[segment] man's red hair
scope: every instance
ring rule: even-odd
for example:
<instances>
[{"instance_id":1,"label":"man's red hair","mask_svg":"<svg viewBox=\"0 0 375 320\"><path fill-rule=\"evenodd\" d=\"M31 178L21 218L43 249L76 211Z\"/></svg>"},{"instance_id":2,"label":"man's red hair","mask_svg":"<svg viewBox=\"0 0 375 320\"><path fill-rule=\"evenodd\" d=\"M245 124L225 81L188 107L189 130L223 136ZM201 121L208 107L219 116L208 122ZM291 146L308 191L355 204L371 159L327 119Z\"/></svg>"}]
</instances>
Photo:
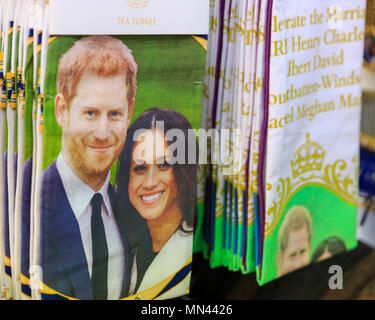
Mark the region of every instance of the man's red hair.
<instances>
[{"instance_id":1,"label":"man's red hair","mask_svg":"<svg viewBox=\"0 0 375 320\"><path fill-rule=\"evenodd\" d=\"M62 94L69 105L75 96L78 84L84 72L89 72L102 77L117 76L115 75L126 74L126 84L128 89L127 96L129 105L135 95L137 87L136 81L137 71L137 65L130 49L119 40L109 36L103 36L102 35L85 37L79 40L60 58L57 75L57 92Z\"/></svg>"}]
</instances>

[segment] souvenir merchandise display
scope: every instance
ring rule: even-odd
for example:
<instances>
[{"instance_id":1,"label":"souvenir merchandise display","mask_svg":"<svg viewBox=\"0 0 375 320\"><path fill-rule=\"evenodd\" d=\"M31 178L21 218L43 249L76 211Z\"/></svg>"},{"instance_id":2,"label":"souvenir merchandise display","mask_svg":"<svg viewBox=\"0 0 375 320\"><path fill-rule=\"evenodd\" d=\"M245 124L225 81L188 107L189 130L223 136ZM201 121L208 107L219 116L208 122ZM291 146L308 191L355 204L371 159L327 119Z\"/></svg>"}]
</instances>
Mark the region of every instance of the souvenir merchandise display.
<instances>
[{"instance_id":1,"label":"souvenir merchandise display","mask_svg":"<svg viewBox=\"0 0 375 320\"><path fill-rule=\"evenodd\" d=\"M215 115L210 127L220 132L229 127L231 134L228 140L222 138L224 134L215 132L211 151L214 155L212 167L206 171L205 212L209 212L202 229L212 230L210 236L201 240L208 244L199 246L210 261L212 267L223 266L246 273L256 270L258 283L261 285L309 264L355 248L357 244L356 237L361 96L362 55L365 32L366 1L341 1L339 5L333 1L302 3L295 1L232 1L211 1L211 7L222 9L223 23L211 24L208 42L215 40L222 53L215 56L207 52L209 68L216 63L216 69L208 74L217 85L212 92L211 103L204 102L202 114ZM224 213L230 226L224 228L221 217ZM220 160L226 160L222 150L228 150L230 163ZM335 252L327 248L331 242L337 243ZM221 241L224 234L228 242ZM222 244L218 253L217 243Z\"/></svg>"},{"instance_id":2,"label":"souvenir merchandise display","mask_svg":"<svg viewBox=\"0 0 375 320\"><path fill-rule=\"evenodd\" d=\"M0 293L2 298L20 300L164 300L189 294L193 253L202 253L212 268L221 267L244 274L256 272L256 281L261 286L296 270L355 248L356 240L362 92L362 72L368 85L374 79L375 39L371 14L367 13L366 30L366 0L332 0L303 2L295 0L166 0L162 3L151 0L112 0L111 4L98 0L1 0L0 5L0 246Z\"/></svg>"},{"instance_id":3,"label":"souvenir merchandise display","mask_svg":"<svg viewBox=\"0 0 375 320\"><path fill-rule=\"evenodd\" d=\"M63 299L168 299L188 294L190 284L196 200L198 143L196 134L201 122L202 82L206 57L207 39L199 35L208 33L208 6L195 0L186 7L203 21L197 25L183 15L176 21L157 6L144 4L142 9L131 2L116 1L112 10L102 1L97 1L96 15L113 19L113 24L97 28L97 23L90 23L90 16L71 17L71 26L66 26L66 18L74 5L79 13L92 2L24 0L4 2L8 19L18 26L18 33L3 37L9 63L4 65L9 76L5 110L8 120L2 127L7 133L3 148L13 159L13 168L5 158L3 179L15 187L14 192L8 191L8 209L4 215L9 217L9 234L4 233L4 251L9 248L5 263L12 267L12 282L5 282L9 293L5 298L42 300ZM142 14L154 13L155 20L138 16ZM176 11L175 0L164 4ZM179 28L170 28L174 22ZM75 32L68 28L76 26Z\"/></svg>"}]
</instances>

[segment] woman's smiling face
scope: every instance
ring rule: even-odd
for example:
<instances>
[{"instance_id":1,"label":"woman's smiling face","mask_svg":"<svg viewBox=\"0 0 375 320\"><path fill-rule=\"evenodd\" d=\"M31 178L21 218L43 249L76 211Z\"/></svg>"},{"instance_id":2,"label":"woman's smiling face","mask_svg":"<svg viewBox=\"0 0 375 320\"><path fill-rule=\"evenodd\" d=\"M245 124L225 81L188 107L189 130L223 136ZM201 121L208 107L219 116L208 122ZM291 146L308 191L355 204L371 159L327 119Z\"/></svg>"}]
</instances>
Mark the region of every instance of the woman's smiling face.
<instances>
[{"instance_id":1,"label":"woman's smiling face","mask_svg":"<svg viewBox=\"0 0 375 320\"><path fill-rule=\"evenodd\" d=\"M144 131L138 136L133 148L131 157L131 161L128 190L130 201L135 208L142 217L147 220L163 219L168 217L168 212L173 212L178 206L178 192L172 165L169 164L171 157L170 151L163 132L156 129Z\"/></svg>"}]
</instances>

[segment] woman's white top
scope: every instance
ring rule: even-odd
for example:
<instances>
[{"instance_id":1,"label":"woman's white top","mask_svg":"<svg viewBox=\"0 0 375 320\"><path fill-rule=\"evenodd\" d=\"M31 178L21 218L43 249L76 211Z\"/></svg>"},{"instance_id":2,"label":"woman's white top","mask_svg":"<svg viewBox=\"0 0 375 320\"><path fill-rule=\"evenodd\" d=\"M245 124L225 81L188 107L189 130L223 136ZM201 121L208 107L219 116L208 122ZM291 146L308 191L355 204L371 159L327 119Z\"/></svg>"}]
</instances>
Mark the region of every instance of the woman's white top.
<instances>
[{"instance_id":1,"label":"woman's white top","mask_svg":"<svg viewBox=\"0 0 375 320\"><path fill-rule=\"evenodd\" d=\"M187 234L178 229L171 237L154 259L145 273L137 292L141 292L151 288L175 274L183 268L192 256L193 238L193 232ZM190 271L186 277L186 278L168 291L156 299L160 300L169 299L184 295L189 293L189 289L191 273Z\"/></svg>"}]
</instances>

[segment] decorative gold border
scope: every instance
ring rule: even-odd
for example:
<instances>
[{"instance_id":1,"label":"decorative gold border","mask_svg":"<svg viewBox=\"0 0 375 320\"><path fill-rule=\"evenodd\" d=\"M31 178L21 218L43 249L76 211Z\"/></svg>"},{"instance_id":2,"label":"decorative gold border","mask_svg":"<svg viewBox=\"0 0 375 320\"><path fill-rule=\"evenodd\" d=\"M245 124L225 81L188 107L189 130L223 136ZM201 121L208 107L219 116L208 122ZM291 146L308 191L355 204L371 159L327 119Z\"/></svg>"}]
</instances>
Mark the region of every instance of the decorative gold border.
<instances>
[{"instance_id":1,"label":"decorative gold border","mask_svg":"<svg viewBox=\"0 0 375 320\"><path fill-rule=\"evenodd\" d=\"M360 142L361 146L370 150L371 151L375 151L375 137L362 133L360 135Z\"/></svg>"},{"instance_id":2,"label":"decorative gold border","mask_svg":"<svg viewBox=\"0 0 375 320\"><path fill-rule=\"evenodd\" d=\"M161 290L165 288L174 277L177 273L187 266L192 263L192 256L190 256L186 263L179 269L173 274L153 287L145 290L134 295L119 299L120 300L153 300L161 291ZM59 295L69 300L79 300L79 299L68 296L58 292L53 289L49 287L40 280L41 288L40 292L43 294L55 295ZM176 286L186 279L186 277L191 273L191 269L183 279L178 282ZM173 289L174 287L166 291L163 295Z\"/></svg>"},{"instance_id":3,"label":"decorative gold border","mask_svg":"<svg viewBox=\"0 0 375 320\"><path fill-rule=\"evenodd\" d=\"M345 160L340 159L331 164L326 165L320 172L310 172L300 176L294 180L290 177L280 178L275 187L276 187L277 198L267 210L265 220L265 236L266 238L270 236L276 228L288 203L298 191L307 186L319 186L330 190L344 201L350 205L357 206L358 204L358 187L359 165L359 156L353 156L352 161L356 168L354 173L347 170L348 166Z\"/></svg>"},{"instance_id":4,"label":"decorative gold border","mask_svg":"<svg viewBox=\"0 0 375 320\"><path fill-rule=\"evenodd\" d=\"M208 40L205 39L201 37L195 36L193 35L192 37L200 44L205 51L207 51L207 46Z\"/></svg>"}]
</instances>

